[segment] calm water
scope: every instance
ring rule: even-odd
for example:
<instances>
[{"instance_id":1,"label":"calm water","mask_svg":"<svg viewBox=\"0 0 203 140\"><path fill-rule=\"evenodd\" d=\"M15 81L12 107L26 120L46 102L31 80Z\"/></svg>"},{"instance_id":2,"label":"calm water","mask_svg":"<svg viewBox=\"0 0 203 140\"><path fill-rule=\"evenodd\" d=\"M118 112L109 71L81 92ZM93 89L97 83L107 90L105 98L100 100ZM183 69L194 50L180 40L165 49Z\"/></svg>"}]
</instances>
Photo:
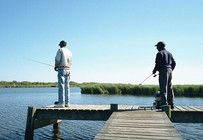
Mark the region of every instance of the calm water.
<instances>
[{"instance_id":1,"label":"calm water","mask_svg":"<svg viewBox=\"0 0 203 140\"><path fill-rule=\"evenodd\" d=\"M51 105L57 100L57 88L0 88L0 101L1 105L0 110L0 139L7 140L13 139L18 140L24 139L25 127L26 123L27 111L27 107L30 106L42 107L46 106ZM64 120L61 124L60 129L58 133L53 133L52 125L42 128L38 129L34 131L34 139L46 139L50 140L55 139L93 139L94 137L106 122L102 121L70 121ZM127 96L115 95L93 95L81 94L80 88L71 88L71 104L92 104L99 105L101 104L108 105L112 103L116 103L122 105L152 105L154 101L154 97ZM201 123L193 124L195 123L175 123L174 125L180 134L183 139L203 139L203 124ZM175 105L186 106L203 106L203 98L175 98Z\"/></svg>"}]
</instances>

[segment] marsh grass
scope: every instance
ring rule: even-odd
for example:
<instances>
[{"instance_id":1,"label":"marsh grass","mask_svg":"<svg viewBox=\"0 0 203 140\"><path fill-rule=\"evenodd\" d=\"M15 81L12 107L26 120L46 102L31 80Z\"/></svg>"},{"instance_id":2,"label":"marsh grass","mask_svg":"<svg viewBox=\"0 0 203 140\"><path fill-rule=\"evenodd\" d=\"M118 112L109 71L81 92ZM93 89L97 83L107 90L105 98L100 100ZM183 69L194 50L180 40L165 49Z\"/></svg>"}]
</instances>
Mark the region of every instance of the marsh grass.
<instances>
[{"instance_id":1,"label":"marsh grass","mask_svg":"<svg viewBox=\"0 0 203 140\"><path fill-rule=\"evenodd\" d=\"M159 90L159 86L157 85L140 85L122 84L118 84L100 83L84 83L80 85L81 89L81 92L84 94L113 94L132 95L139 95L150 96L154 96ZM173 88L175 96L196 97L203 97L203 85L174 85Z\"/></svg>"},{"instance_id":2,"label":"marsh grass","mask_svg":"<svg viewBox=\"0 0 203 140\"><path fill-rule=\"evenodd\" d=\"M133 95L150 96L154 96L159 90L159 86L157 85L139 85L125 84L121 84L101 83L97 83L93 82L87 83L77 83L73 81L71 81L70 84L71 87L80 87L83 94L112 94L129 95ZM203 85L174 85L173 88L175 96L196 97L203 97ZM16 81L9 82L5 81L0 81L0 88L11 88L15 87L16 88L20 87L24 88L35 87L58 87L58 83L56 82L34 82L24 81L20 82Z\"/></svg>"}]
</instances>

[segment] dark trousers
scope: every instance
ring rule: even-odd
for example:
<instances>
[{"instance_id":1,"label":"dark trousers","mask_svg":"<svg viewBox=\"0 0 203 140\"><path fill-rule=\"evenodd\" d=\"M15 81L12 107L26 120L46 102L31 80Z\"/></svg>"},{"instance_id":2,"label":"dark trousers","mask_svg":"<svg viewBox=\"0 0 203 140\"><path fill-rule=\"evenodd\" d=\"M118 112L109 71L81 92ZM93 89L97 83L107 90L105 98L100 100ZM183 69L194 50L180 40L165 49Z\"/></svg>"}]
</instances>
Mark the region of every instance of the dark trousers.
<instances>
[{"instance_id":1,"label":"dark trousers","mask_svg":"<svg viewBox=\"0 0 203 140\"><path fill-rule=\"evenodd\" d=\"M174 94L172 86L172 70L171 68L167 68L165 69L161 69L159 72L159 83L160 89L161 101L161 105L169 105L173 106L174 104Z\"/></svg>"}]
</instances>

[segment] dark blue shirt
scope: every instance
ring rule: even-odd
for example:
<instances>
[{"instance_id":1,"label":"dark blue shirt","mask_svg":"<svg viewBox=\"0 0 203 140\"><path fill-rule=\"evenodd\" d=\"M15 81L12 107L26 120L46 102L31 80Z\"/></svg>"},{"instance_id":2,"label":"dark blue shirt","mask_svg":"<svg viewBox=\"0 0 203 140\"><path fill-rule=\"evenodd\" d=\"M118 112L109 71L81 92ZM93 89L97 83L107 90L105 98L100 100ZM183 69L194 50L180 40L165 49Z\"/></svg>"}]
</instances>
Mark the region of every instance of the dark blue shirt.
<instances>
[{"instance_id":1,"label":"dark blue shirt","mask_svg":"<svg viewBox=\"0 0 203 140\"><path fill-rule=\"evenodd\" d=\"M168 51L164 49L160 51L159 51L156 56L156 60L155 63L156 63L153 71L158 71L162 69L168 68L172 68L173 71L174 67L175 69L176 63L171 53Z\"/></svg>"}]
</instances>

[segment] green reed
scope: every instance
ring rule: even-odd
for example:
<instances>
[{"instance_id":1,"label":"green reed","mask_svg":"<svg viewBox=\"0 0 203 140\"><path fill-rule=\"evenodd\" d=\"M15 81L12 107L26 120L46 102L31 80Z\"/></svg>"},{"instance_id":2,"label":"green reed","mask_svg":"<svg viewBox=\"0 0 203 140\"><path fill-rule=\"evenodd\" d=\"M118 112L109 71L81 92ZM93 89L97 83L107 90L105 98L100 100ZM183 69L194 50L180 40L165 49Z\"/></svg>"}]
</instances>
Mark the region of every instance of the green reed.
<instances>
[{"instance_id":1,"label":"green reed","mask_svg":"<svg viewBox=\"0 0 203 140\"><path fill-rule=\"evenodd\" d=\"M114 94L131 95L135 95L154 96L159 90L159 86L157 85L141 85L123 84L119 84L101 83L97 83L93 82L89 83L77 83L73 81L71 81L70 84L71 87L79 87L81 88L81 92L85 94ZM173 88L175 96L195 97L203 97L203 85L174 85ZM0 88L23 87L50 87L58 87L58 83L56 82L34 82L24 81L20 82L16 81L9 82L5 81L0 81Z\"/></svg>"},{"instance_id":2,"label":"green reed","mask_svg":"<svg viewBox=\"0 0 203 140\"><path fill-rule=\"evenodd\" d=\"M85 94L113 94L132 95L139 95L150 96L154 96L159 90L159 86L157 85L138 85L124 84L120 84L94 83L85 83L80 85L81 88L81 92ZM196 97L203 97L203 85L174 85L173 88L175 96Z\"/></svg>"}]
</instances>

